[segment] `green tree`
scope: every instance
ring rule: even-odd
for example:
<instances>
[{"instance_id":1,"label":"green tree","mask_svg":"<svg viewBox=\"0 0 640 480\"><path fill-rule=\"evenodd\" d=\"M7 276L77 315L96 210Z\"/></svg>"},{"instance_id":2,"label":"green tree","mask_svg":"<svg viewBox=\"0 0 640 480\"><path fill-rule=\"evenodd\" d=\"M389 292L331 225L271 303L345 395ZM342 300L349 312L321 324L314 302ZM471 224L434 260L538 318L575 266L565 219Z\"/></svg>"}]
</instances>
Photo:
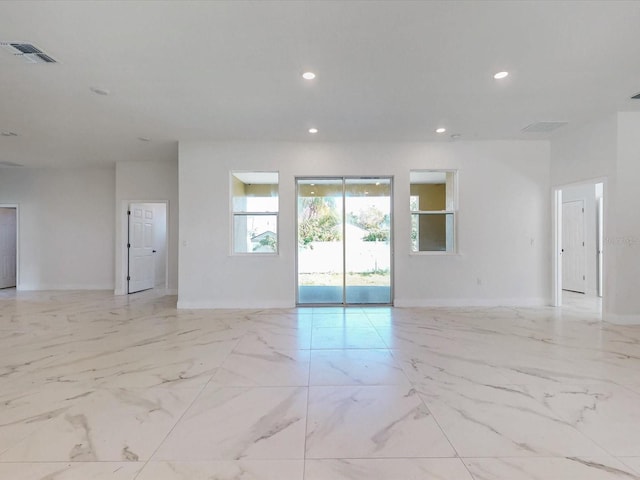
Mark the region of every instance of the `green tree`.
<instances>
[{"instance_id":1,"label":"green tree","mask_svg":"<svg viewBox=\"0 0 640 480\"><path fill-rule=\"evenodd\" d=\"M371 204L367 209L360 210L357 215L350 211L349 218L349 222L368 232L363 238L364 241L388 241L390 236L390 216Z\"/></svg>"},{"instance_id":2,"label":"green tree","mask_svg":"<svg viewBox=\"0 0 640 480\"><path fill-rule=\"evenodd\" d=\"M276 239L270 235L266 235L266 236L262 238L259 242L259 244L252 250L256 251L261 247L265 246L270 248L273 252L276 252Z\"/></svg>"},{"instance_id":3,"label":"green tree","mask_svg":"<svg viewBox=\"0 0 640 480\"><path fill-rule=\"evenodd\" d=\"M299 233L298 238L301 245L308 246L311 242L320 241L324 242L341 241L341 231L337 227L340 223L338 214L336 211L334 198L328 197L302 197L299 204L300 218L298 227Z\"/></svg>"}]
</instances>

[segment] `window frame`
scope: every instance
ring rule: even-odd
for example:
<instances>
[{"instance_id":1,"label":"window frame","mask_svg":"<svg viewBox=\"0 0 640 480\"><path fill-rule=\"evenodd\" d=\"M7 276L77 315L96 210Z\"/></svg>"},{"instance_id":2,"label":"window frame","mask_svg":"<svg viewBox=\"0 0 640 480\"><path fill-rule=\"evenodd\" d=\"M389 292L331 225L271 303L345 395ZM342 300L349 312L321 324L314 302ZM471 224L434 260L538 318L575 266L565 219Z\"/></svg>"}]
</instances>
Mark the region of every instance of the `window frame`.
<instances>
[{"instance_id":1,"label":"window frame","mask_svg":"<svg viewBox=\"0 0 640 480\"><path fill-rule=\"evenodd\" d=\"M276 170L232 170L229 174L229 204L230 214L229 243L231 256L279 256L280 251L280 173ZM273 211L236 210L234 203L234 195L233 186L234 176L237 180L241 180L234 175L243 173L262 174L273 174L277 175L277 183L274 184L277 186L277 209ZM276 240L275 251L271 252L267 251L250 251L242 252L236 251L235 244L236 240L235 229L235 222L237 217L249 217L266 216L275 217L276 227Z\"/></svg>"},{"instance_id":2,"label":"window frame","mask_svg":"<svg viewBox=\"0 0 640 480\"><path fill-rule=\"evenodd\" d=\"M411 169L409 173L409 199L408 203L409 209L409 223L410 227L409 244L409 255L426 256L434 255L439 256L452 256L459 255L458 248L458 220L459 204L458 200L459 180L459 169L448 169L426 168L424 169ZM451 194L451 201L453 208L448 208L444 210L416 210L412 209L411 180L411 174L414 172L432 172L449 174L453 174L453 191ZM418 214L418 218L422 215L452 215L452 230L453 240L451 250L428 250L422 251L418 250L414 250L413 240L411 237L411 231L413 228L413 216Z\"/></svg>"}]
</instances>

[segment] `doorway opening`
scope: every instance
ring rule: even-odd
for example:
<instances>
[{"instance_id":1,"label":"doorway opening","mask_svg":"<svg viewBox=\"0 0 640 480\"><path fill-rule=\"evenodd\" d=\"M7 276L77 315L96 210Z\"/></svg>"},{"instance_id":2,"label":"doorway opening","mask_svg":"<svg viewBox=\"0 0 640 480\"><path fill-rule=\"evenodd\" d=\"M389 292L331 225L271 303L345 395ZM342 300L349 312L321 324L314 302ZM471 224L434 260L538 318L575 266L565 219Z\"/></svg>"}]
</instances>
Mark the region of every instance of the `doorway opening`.
<instances>
[{"instance_id":1,"label":"doorway opening","mask_svg":"<svg viewBox=\"0 0 640 480\"><path fill-rule=\"evenodd\" d=\"M392 278L392 177L328 177L308 178L296 178L297 204L297 217L296 300L298 305L355 305L370 304L391 305L393 297Z\"/></svg>"},{"instance_id":2,"label":"doorway opening","mask_svg":"<svg viewBox=\"0 0 640 480\"><path fill-rule=\"evenodd\" d=\"M18 283L17 272L18 246L18 214L16 205L0 205L0 289L13 288L17 287Z\"/></svg>"},{"instance_id":3,"label":"doorway opening","mask_svg":"<svg viewBox=\"0 0 640 480\"><path fill-rule=\"evenodd\" d=\"M155 288L167 288L168 280L167 204L166 202L132 202L128 204L127 217L127 233L126 256L127 262L126 279L127 293L131 294Z\"/></svg>"},{"instance_id":4,"label":"doorway opening","mask_svg":"<svg viewBox=\"0 0 640 480\"><path fill-rule=\"evenodd\" d=\"M556 217L555 228L555 272L554 305L573 307L601 312L603 292L604 236L604 182L595 180L585 183L562 186L555 191L555 213Z\"/></svg>"}]
</instances>

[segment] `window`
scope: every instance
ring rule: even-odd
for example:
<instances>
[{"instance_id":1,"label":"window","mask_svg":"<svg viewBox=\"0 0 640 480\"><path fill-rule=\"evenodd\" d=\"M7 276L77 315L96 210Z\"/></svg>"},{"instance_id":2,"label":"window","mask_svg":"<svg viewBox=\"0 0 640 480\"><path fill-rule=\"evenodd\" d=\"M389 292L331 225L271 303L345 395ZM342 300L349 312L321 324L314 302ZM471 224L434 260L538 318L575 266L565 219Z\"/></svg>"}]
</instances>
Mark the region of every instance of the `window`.
<instances>
[{"instance_id":1,"label":"window","mask_svg":"<svg viewBox=\"0 0 640 480\"><path fill-rule=\"evenodd\" d=\"M238 254L273 254L278 252L278 172L232 172L231 177L233 253Z\"/></svg>"},{"instance_id":2,"label":"window","mask_svg":"<svg viewBox=\"0 0 640 480\"><path fill-rule=\"evenodd\" d=\"M411 222L411 246L412 252L436 252L453 253L455 249L455 230L457 205L456 192L456 172L443 170L416 170L410 172L410 200Z\"/></svg>"}]
</instances>

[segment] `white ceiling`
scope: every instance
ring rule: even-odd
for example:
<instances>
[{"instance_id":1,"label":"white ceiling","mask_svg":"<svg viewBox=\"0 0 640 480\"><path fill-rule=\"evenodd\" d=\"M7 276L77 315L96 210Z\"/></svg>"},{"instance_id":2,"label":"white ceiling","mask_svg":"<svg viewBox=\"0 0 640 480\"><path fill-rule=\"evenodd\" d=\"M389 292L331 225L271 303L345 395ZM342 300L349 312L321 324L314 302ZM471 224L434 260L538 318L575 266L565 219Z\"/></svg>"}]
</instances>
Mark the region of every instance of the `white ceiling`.
<instances>
[{"instance_id":1,"label":"white ceiling","mask_svg":"<svg viewBox=\"0 0 640 480\"><path fill-rule=\"evenodd\" d=\"M0 131L14 131L18 136L0 136L0 162L14 162L30 166L92 164L141 159L176 158L178 140L299 141L450 141L449 134L461 134L461 140L549 138L549 134L524 134L521 129L536 121L568 121L566 129L619 110L640 110L640 101L628 98L640 91L640 1L410 1L366 2L354 1L162 2L130 1L0 1L0 41L30 41L60 63L29 65L0 50ZM299 74L308 69L317 72L316 81L304 81ZM512 74L500 83L491 77L502 69ZM111 90L109 97L90 92L91 86ZM449 129L443 136L433 132L438 125ZM315 136L306 132L312 125L320 130Z\"/></svg>"}]
</instances>

